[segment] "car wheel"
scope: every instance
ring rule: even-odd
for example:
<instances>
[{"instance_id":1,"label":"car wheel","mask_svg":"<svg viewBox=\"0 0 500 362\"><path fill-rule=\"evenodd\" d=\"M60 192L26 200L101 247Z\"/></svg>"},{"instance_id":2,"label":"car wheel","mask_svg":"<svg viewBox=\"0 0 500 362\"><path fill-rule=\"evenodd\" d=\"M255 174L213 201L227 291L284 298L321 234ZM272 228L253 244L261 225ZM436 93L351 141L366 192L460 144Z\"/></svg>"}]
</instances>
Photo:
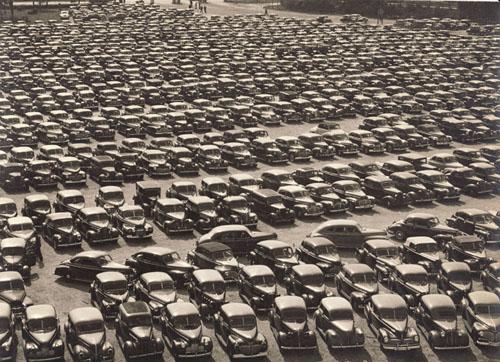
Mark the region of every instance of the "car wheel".
<instances>
[{"instance_id":1,"label":"car wheel","mask_svg":"<svg viewBox=\"0 0 500 362\"><path fill-rule=\"evenodd\" d=\"M405 233L401 230L397 230L394 235L395 235L396 240L401 241L405 241L406 237Z\"/></svg>"}]
</instances>

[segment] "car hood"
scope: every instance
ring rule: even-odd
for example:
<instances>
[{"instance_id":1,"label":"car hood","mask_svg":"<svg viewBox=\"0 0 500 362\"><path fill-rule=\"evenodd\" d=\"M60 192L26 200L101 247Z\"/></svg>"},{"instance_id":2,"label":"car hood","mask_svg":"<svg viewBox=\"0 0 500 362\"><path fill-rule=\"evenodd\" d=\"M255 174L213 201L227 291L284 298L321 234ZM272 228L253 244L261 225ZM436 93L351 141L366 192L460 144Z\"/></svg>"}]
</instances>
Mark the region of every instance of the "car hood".
<instances>
[{"instance_id":1,"label":"car hood","mask_svg":"<svg viewBox=\"0 0 500 362\"><path fill-rule=\"evenodd\" d=\"M10 233L15 237L24 238L22 239L28 240L32 238L35 234L35 231L33 230L29 230L25 231L21 231L15 232Z\"/></svg>"},{"instance_id":2,"label":"car hood","mask_svg":"<svg viewBox=\"0 0 500 362\"><path fill-rule=\"evenodd\" d=\"M283 321L283 323L287 329L288 328L290 331L295 332L299 332L303 331L306 325L306 321L305 321L301 323L293 322L289 322Z\"/></svg>"},{"instance_id":3,"label":"car hood","mask_svg":"<svg viewBox=\"0 0 500 362\"><path fill-rule=\"evenodd\" d=\"M486 258L486 252L485 250L477 251L471 251L463 250L463 253L467 256L474 259L479 259Z\"/></svg>"},{"instance_id":4,"label":"car hood","mask_svg":"<svg viewBox=\"0 0 500 362\"><path fill-rule=\"evenodd\" d=\"M233 212L240 215L246 215L250 213L251 212L250 208L246 207L241 207L243 208L236 208L232 209Z\"/></svg>"},{"instance_id":5,"label":"car hood","mask_svg":"<svg viewBox=\"0 0 500 362\"><path fill-rule=\"evenodd\" d=\"M256 327L249 330L245 330L236 328L233 328L232 331L234 333L243 339L247 341L255 339L255 338L257 335L257 327Z\"/></svg>"},{"instance_id":6,"label":"car hood","mask_svg":"<svg viewBox=\"0 0 500 362\"><path fill-rule=\"evenodd\" d=\"M274 203L276 204L272 204L272 206L274 209L278 209L278 211L287 210L288 208L282 203Z\"/></svg>"},{"instance_id":7,"label":"car hood","mask_svg":"<svg viewBox=\"0 0 500 362\"><path fill-rule=\"evenodd\" d=\"M199 339L201 335L202 331L202 329L201 324L198 328L192 329L176 329L176 330L181 336L190 341Z\"/></svg>"},{"instance_id":8,"label":"car hood","mask_svg":"<svg viewBox=\"0 0 500 362\"><path fill-rule=\"evenodd\" d=\"M445 170L446 169L452 169L461 168L464 166L461 163L457 162L451 162L444 165Z\"/></svg>"},{"instance_id":9,"label":"car hood","mask_svg":"<svg viewBox=\"0 0 500 362\"><path fill-rule=\"evenodd\" d=\"M333 321L333 325L339 329L342 333L346 334L353 331L354 327L354 321L352 320L335 320L337 321Z\"/></svg>"},{"instance_id":10,"label":"car hood","mask_svg":"<svg viewBox=\"0 0 500 362\"><path fill-rule=\"evenodd\" d=\"M408 288L412 290L417 294L428 294L430 291L430 285L428 284L422 285L418 284L410 283L407 282L406 284Z\"/></svg>"},{"instance_id":11,"label":"car hood","mask_svg":"<svg viewBox=\"0 0 500 362\"><path fill-rule=\"evenodd\" d=\"M105 333L103 332L97 332L95 333L82 334L77 337L86 345L89 346L98 346L104 343Z\"/></svg>"},{"instance_id":12,"label":"car hood","mask_svg":"<svg viewBox=\"0 0 500 362\"><path fill-rule=\"evenodd\" d=\"M409 185L409 187L412 191L416 191L427 190L427 189L423 184L417 183L418 184L413 184Z\"/></svg>"},{"instance_id":13,"label":"car hood","mask_svg":"<svg viewBox=\"0 0 500 362\"><path fill-rule=\"evenodd\" d=\"M187 271L189 270L190 272L193 268L193 266L189 263L185 261L181 260L177 260L167 264L169 268L182 269L186 270Z\"/></svg>"},{"instance_id":14,"label":"car hood","mask_svg":"<svg viewBox=\"0 0 500 362\"><path fill-rule=\"evenodd\" d=\"M16 264L20 262L23 258L23 255L9 255L7 256L3 256L4 261L8 264Z\"/></svg>"},{"instance_id":15,"label":"car hood","mask_svg":"<svg viewBox=\"0 0 500 362\"><path fill-rule=\"evenodd\" d=\"M96 221L90 222L91 225L97 228L106 228L110 226L110 222L106 220L102 220L104 221Z\"/></svg>"},{"instance_id":16,"label":"car hood","mask_svg":"<svg viewBox=\"0 0 500 362\"><path fill-rule=\"evenodd\" d=\"M213 219L217 217L217 214L215 210L212 210L208 211L204 211L200 213L200 216L203 218L209 219Z\"/></svg>"},{"instance_id":17,"label":"car hood","mask_svg":"<svg viewBox=\"0 0 500 362\"><path fill-rule=\"evenodd\" d=\"M392 258L388 257L379 257L378 260L383 263L392 268L393 268L396 266L401 264L401 260L400 257L396 257Z\"/></svg>"},{"instance_id":18,"label":"car hood","mask_svg":"<svg viewBox=\"0 0 500 362\"><path fill-rule=\"evenodd\" d=\"M306 197L308 196L304 197L300 197L295 200L299 203L313 205L317 203L310 197Z\"/></svg>"},{"instance_id":19,"label":"car hood","mask_svg":"<svg viewBox=\"0 0 500 362\"><path fill-rule=\"evenodd\" d=\"M66 167L65 169L64 167L64 172L74 173L78 173L81 169L80 167Z\"/></svg>"},{"instance_id":20,"label":"car hood","mask_svg":"<svg viewBox=\"0 0 500 362\"><path fill-rule=\"evenodd\" d=\"M17 212L14 212L10 213L0 213L0 217L3 218L7 219L13 217L17 216Z\"/></svg>"},{"instance_id":21,"label":"car hood","mask_svg":"<svg viewBox=\"0 0 500 362\"><path fill-rule=\"evenodd\" d=\"M379 293L378 292L379 288L377 283L356 283L355 286L365 292L369 294Z\"/></svg>"},{"instance_id":22,"label":"car hood","mask_svg":"<svg viewBox=\"0 0 500 362\"><path fill-rule=\"evenodd\" d=\"M49 332L31 332L31 336L34 337L35 340L41 344L48 344L53 338L56 333L56 329L53 330Z\"/></svg>"},{"instance_id":23,"label":"car hood","mask_svg":"<svg viewBox=\"0 0 500 362\"><path fill-rule=\"evenodd\" d=\"M67 204L67 208L68 207L78 210L82 209L85 205L85 203L83 202L79 203L75 203Z\"/></svg>"},{"instance_id":24,"label":"car hood","mask_svg":"<svg viewBox=\"0 0 500 362\"><path fill-rule=\"evenodd\" d=\"M450 285L454 288L458 290L466 292L471 290L472 286L472 284L470 281L469 283L457 282L450 281Z\"/></svg>"},{"instance_id":25,"label":"car hood","mask_svg":"<svg viewBox=\"0 0 500 362\"><path fill-rule=\"evenodd\" d=\"M476 315L477 319L482 323L486 325L491 329L498 331L500 330L500 317L494 318L489 315Z\"/></svg>"},{"instance_id":26,"label":"car hood","mask_svg":"<svg viewBox=\"0 0 500 362\"><path fill-rule=\"evenodd\" d=\"M394 331L398 334L402 334L406 331L408 322L407 320L401 321L384 320L385 323Z\"/></svg>"},{"instance_id":27,"label":"car hood","mask_svg":"<svg viewBox=\"0 0 500 362\"><path fill-rule=\"evenodd\" d=\"M26 294L25 290L8 290L0 292L0 298L5 300L8 302L21 302L25 299L26 295Z\"/></svg>"},{"instance_id":28,"label":"car hood","mask_svg":"<svg viewBox=\"0 0 500 362\"><path fill-rule=\"evenodd\" d=\"M435 183L434 186L438 188L442 188L447 189L453 188L452 184L448 182L438 182L440 183Z\"/></svg>"},{"instance_id":29,"label":"car hood","mask_svg":"<svg viewBox=\"0 0 500 362\"><path fill-rule=\"evenodd\" d=\"M107 173L115 173L116 171L114 167L103 167L102 170Z\"/></svg>"},{"instance_id":30,"label":"car hood","mask_svg":"<svg viewBox=\"0 0 500 362\"><path fill-rule=\"evenodd\" d=\"M130 224L136 226L144 225L146 223L146 219L144 218L128 218L124 221L128 224Z\"/></svg>"},{"instance_id":31,"label":"car hood","mask_svg":"<svg viewBox=\"0 0 500 362\"><path fill-rule=\"evenodd\" d=\"M165 304L171 303L175 301L177 295L175 291L157 290L159 291L154 291L149 294L150 297L160 303Z\"/></svg>"},{"instance_id":32,"label":"car hood","mask_svg":"<svg viewBox=\"0 0 500 362\"><path fill-rule=\"evenodd\" d=\"M294 256L293 256L289 258L277 258L276 260L282 263L292 265L298 265L299 263L298 259Z\"/></svg>"},{"instance_id":33,"label":"car hood","mask_svg":"<svg viewBox=\"0 0 500 362\"><path fill-rule=\"evenodd\" d=\"M341 198L336 194L332 193L327 193L329 194L325 194L321 195L321 199L323 200L330 201L337 201Z\"/></svg>"},{"instance_id":34,"label":"car hood","mask_svg":"<svg viewBox=\"0 0 500 362\"><path fill-rule=\"evenodd\" d=\"M150 326L138 326L130 329L130 331L136 338L140 340L143 339L147 339L151 337L152 331L152 327Z\"/></svg>"},{"instance_id":35,"label":"car hood","mask_svg":"<svg viewBox=\"0 0 500 362\"><path fill-rule=\"evenodd\" d=\"M185 212L170 212L172 213L168 213L168 216L174 219L179 220L184 220L186 215Z\"/></svg>"},{"instance_id":36,"label":"car hood","mask_svg":"<svg viewBox=\"0 0 500 362\"><path fill-rule=\"evenodd\" d=\"M476 226L474 227L480 229L490 232L500 231L500 227L496 224L493 222L489 223L479 224L474 225Z\"/></svg>"},{"instance_id":37,"label":"car hood","mask_svg":"<svg viewBox=\"0 0 500 362\"><path fill-rule=\"evenodd\" d=\"M441 328L446 331L452 331L456 329L457 327L457 322L455 321L448 321L434 320L435 323Z\"/></svg>"},{"instance_id":38,"label":"car hood","mask_svg":"<svg viewBox=\"0 0 500 362\"><path fill-rule=\"evenodd\" d=\"M444 259L444 253L437 251L439 252L428 252L420 253L419 255L429 260L430 261L434 261L432 262L438 261L442 259Z\"/></svg>"}]
</instances>

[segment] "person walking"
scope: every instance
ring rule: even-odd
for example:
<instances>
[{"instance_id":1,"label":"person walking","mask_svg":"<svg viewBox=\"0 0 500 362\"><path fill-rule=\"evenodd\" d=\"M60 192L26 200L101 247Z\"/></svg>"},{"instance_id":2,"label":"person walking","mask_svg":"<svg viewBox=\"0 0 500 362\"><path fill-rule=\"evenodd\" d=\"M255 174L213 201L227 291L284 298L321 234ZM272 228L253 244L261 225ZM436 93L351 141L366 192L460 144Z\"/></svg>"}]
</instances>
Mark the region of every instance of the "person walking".
<instances>
[{"instance_id":1,"label":"person walking","mask_svg":"<svg viewBox=\"0 0 500 362\"><path fill-rule=\"evenodd\" d=\"M384 9L384 0L377 0L377 25L383 25Z\"/></svg>"},{"instance_id":2,"label":"person walking","mask_svg":"<svg viewBox=\"0 0 500 362\"><path fill-rule=\"evenodd\" d=\"M41 264L43 264L43 256L41 250L41 245L40 238L36 236L35 241L33 247L34 254L36 258L37 261Z\"/></svg>"}]
</instances>

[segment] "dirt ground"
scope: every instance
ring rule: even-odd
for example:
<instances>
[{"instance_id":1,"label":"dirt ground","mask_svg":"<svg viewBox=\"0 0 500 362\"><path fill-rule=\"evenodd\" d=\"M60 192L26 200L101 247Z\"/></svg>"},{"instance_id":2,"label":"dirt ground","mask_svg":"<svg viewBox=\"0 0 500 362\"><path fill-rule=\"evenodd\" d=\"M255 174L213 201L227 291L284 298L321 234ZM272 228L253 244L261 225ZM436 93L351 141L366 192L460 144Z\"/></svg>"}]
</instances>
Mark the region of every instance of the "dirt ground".
<instances>
[{"instance_id":1,"label":"dirt ground","mask_svg":"<svg viewBox=\"0 0 500 362\"><path fill-rule=\"evenodd\" d=\"M484 361L500 359L500 350L480 349L471 344L471 350L457 352L449 351L438 353L433 352L421 335L422 351L410 353L383 353L362 315L355 315L357 325L364 331L366 338L365 348L359 350L329 351L323 340L318 335L318 350L312 353L280 353L269 327L269 323L266 315L260 315L258 321L259 330L267 337L269 344L268 361L374 361ZM65 281L54 276L54 267L80 250L64 250L56 253L47 243L43 242L42 248L46 264L33 267L35 278L26 290L35 303L49 303L55 305L61 324L66 321L68 312L74 308L89 305L88 285ZM108 251L116 261L123 262L127 257L148 245L166 246L178 251L181 257L185 257L188 251L194 248L198 235L170 238L155 227L154 236L152 242L126 242L122 239L116 244L105 245L92 248ZM442 220L450 216L456 210L464 207L491 210L498 209L500 198L493 196L478 198L462 196L459 202L448 204L436 203L417 209L435 214ZM365 226L382 228L416 210L412 207L396 210L390 210L377 206L373 211L364 213L349 213L335 218L353 218ZM259 221L258 229L266 231L276 231L281 240L297 245L315 227L329 217L313 220L299 220L292 226L274 227ZM207 4L209 14L222 15L263 12L262 5L232 4L224 3L220 0L212 0ZM310 129L313 125L307 124L267 128L272 137L283 135L298 135ZM213 361L227 361L228 357L216 340L212 325L206 324L203 331L214 339ZM88 206L92 206L99 186L90 180L83 190ZM108 340L116 347L116 361L122 361L123 357L114 335L114 323L108 323ZM341 120L341 127L347 131L355 129L362 120L358 118ZM128 183L123 186L127 202L131 203L136 188L133 183ZM176 176L172 179L160 180L163 195L172 182L181 178ZM369 158L380 162L396 158L396 155L387 154L382 156ZM259 163L259 168L248 173L259 175L271 166ZM20 211L25 194L9 195L14 198ZM237 291L229 290L227 301L240 301ZM500 251L489 246L489 255L500 260ZM279 11L279 15L309 17L318 15L299 14ZM314 161L309 164L318 168L331 161ZM345 261L355 261L353 255L347 253L342 255ZM209 175L201 170L200 176L193 180L199 185L201 178ZM241 171L231 168L222 178L227 179L229 175ZM282 167L289 170L301 167L297 163ZM57 189L47 193L50 199L54 200ZM17 361L24 360L21 347L18 352ZM188 300L185 291L180 290L180 298ZM164 360L172 360L171 354L164 352ZM476 278L474 289L482 289ZM442 152L431 148L426 154ZM90 250L89 244L84 243L83 250ZM341 158L340 162L348 163L351 159ZM333 283L329 282L329 289L335 292ZM165 1L160 1L161 6L171 6ZM463 145L454 143L451 148L457 148ZM189 3L183 0L183 8ZM18 329L18 336L21 341L21 333ZM4 192L0 189L0 195L4 197ZM308 323L313 327L312 318ZM333 20L339 20L334 15ZM117 135L117 140L123 138ZM285 293L281 287L281 294ZM410 323L414 325L413 318Z\"/></svg>"}]
</instances>

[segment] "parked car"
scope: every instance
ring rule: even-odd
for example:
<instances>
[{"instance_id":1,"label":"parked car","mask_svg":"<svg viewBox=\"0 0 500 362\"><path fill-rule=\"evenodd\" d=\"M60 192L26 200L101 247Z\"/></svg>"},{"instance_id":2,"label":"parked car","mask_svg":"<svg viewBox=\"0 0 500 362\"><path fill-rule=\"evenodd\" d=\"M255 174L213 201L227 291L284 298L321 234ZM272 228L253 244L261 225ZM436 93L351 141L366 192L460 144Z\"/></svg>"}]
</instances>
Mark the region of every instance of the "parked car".
<instances>
[{"instance_id":1,"label":"parked car","mask_svg":"<svg viewBox=\"0 0 500 362\"><path fill-rule=\"evenodd\" d=\"M357 257L360 262L366 264L375 270L379 282L387 281L389 275L396 267L402 263L398 248L392 241L385 239L371 239L366 241L361 248L357 249Z\"/></svg>"},{"instance_id":2,"label":"parked car","mask_svg":"<svg viewBox=\"0 0 500 362\"><path fill-rule=\"evenodd\" d=\"M404 300L401 296L393 294L378 294L370 297L365 307L365 314L370 328L375 334L383 350L407 351L420 349L420 339L416 330L408 325L408 308Z\"/></svg>"},{"instance_id":3,"label":"parked car","mask_svg":"<svg viewBox=\"0 0 500 362\"><path fill-rule=\"evenodd\" d=\"M62 185L66 187L77 186L82 186L86 185L86 181L87 175L82 169L80 160L75 157L62 157L58 159L55 165L54 173L58 180Z\"/></svg>"},{"instance_id":4,"label":"parked car","mask_svg":"<svg viewBox=\"0 0 500 362\"><path fill-rule=\"evenodd\" d=\"M103 317L101 313L97 308L91 307L81 307L73 309L69 312L67 321L64 326L67 347L73 359L77 361L84 361L85 359L105 361L113 361L115 352L113 347L110 343L106 341L106 330Z\"/></svg>"},{"instance_id":5,"label":"parked car","mask_svg":"<svg viewBox=\"0 0 500 362\"><path fill-rule=\"evenodd\" d=\"M290 162L306 162L311 160L312 154L311 150L308 149L303 146L298 138L294 136L281 136L277 138L276 137L275 141L278 148L283 152L285 152Z\"/></svg>"},{"instance_id":6,"label":"parked car","mask_svg":"<svg viewBox=\"0 0 500 362\"><path fill-rule=\"evenodd\" d=\"M458 262L448 261L442 263L436 277L438 293L447 295L452 298L455 305L459 305L462 300L472 289L472 284L471 271L468 265L463 262Z\"/></svg>"},{"instance_id":7,"label":"parked car","mask_svg":"<svg viewBox=\"0 0 500 362\"><path fill-rule=\"evenodd\" d=\"M456 236L445 245L444 253L447 259L453 261L460 261L464 262L468 265L472 272L480 272L488 265L495 261L495 260L487 256L485 249L484 241L477 236L473 235L465 235L463 236Z\"/></svg>"},{"instance_id":8,"label":"parked car","mask_svg":"<svg viewBox=\"0 0 500 362\"><path fill-rule=\"evenodd\" d=\"M358 146L360 151L366 154L381 154L385 152L385 148L383 144L376 139L370 131L362 130L354 130L349 133L349 140Z\"/></svg>"},{"instance_id":9,"label":"parked car","mask_svg":"<svg viewBox=\"0 0 500 362\"><path fill-rule=\"evenodd\" d=\"M26 315L26 308L34 304L31 298L27 296L24 282L21 274L16 271L2 271L0 274L0 305L8 305L16 321L24 319Z\"/></svg>"},{"instance_id":10,"label":"parked car","mask_svg":"<svg viewBox=\"0 0 500 362\"><path fill-rule=\"evenodd\" d=\"M85 207L85 199L81 191L77 190L62 190L57 192L56 197L53 203L53 208L55 212L69 212L73 217L77 212L77 211Z\"/></svg>"},{"instance_id":11,"label":"parked car","mask_svg":"<svg viewBox=\"0 0 500 362\"><path fill-rule=\"evenodd\" d=\"M90 167L88 173L90 178L96 182L101 185L108 184L117 184L121 185L124 181L124 177L122 173L118 172L115 167L115 162L112 157L108 156L93 156L90 161Z\"/></svg>"},{"instance_id":12,"label":"parked car","mask_svg":"<svg viewBox=\"0 0 500 362\"><path fill-rule=\"evenodd\" d=\"M410 172L395 172L390 175L390 179L394 182L395 187L407 194L411 204L416 204L429 203L433 202L436 198L434 192L428 189L423 185L418 177L414 173Z\"/></svg>"},{"instance_id":13,"label":"parked car","mask_svg":"<svg viewBox=\"0 0 500 362\"><path fill-rule=\"evenodd\" d=\"M112 220L116 228L125 240L132 240L136 239L145 240L152 238L153 226L146 221L144 211L139 205L124 205L119 207L113 215Z\"/></svg>"},{"instance_id":14,"label":"parked car","mask_svg":"<svg viewBox=\"0 0 500 362\"><path fill-rule=\"evenodd\" d=\"M166 306L177 301L177 292L172 278L166 272L147 272L140 275L133 285L135 299L146 303L152 314L153 319L158 320L161 316Z\"/></svg>"},{"instance_id":15,"label":"parked car","mask_svg":"<svg viewBox=\"0 0 500 362\"><path fill-rule=\"evenodd\" d=\"M270 326L277 343L281 350L309 350L317 348L317 344L315 332L309 329L307 321L307 313L305 301L301 297L295 296L280 296L275 298L272 308L269 314Z\"/></svg>"},{"instance_id":16,"label":"parked car","mask_svg":"<svg viewBox=\"0 0 500 362\"><path fill-rule=\"evenodd\" d=\"M111 216L111 215L115 214L119 207L123 206L125 203L125 197L122 188L115 186L104 186L99 188L97 195L95 197L95 202L96 206L101 207Z\"/></svg>"},{"instance_id":17,"label":"parked car","mask_svg":"<svg viewBox=\"0 0 500 362\"><path fill-rule=\"evenodd\" d=\"M488 163L483 162L479 163L472 163L468 166L474 171L475 175L491 185L494 193L500 193L500 162L496 161L495 165Z\"/></svg>"},{"instance_id":18,"label":"parked car","mask_svg":"<svg viewBox=\"0 0 500 362\"><path fill-rule=\"evenodd\" d=\"M324 214L324 208L322 202L318 202L314 201L305 187L301 186L281 186L278 190L278 192L282 197L284 205L288 208L292 209L297 217L318 217Z\"/></svg>"},{"instance_id":19,"label":"parked car","mask_svg":"<svg viewBox=\"0 0 500 362\"><path fill-rule=\"evenodd\" d=\"M0 228L3 228L8 218L15 217L18 215L17 210L17 206L13 199L6 197L0 197Z\"/></svg>"},{"instance_id":20,"label":"parked car","mask_svg":"<svg viewBox=\"0 0 500 362\"><path fill-rule=\"evenodd\" d=\"M248 194L247 198L250 203L252 203L252 210L258 215L261 220L265 220L272 224L283 223L288 223L293 224L295 221L295 212L284 205L281 195L277 192L271 189L264 189L248 190Z\"/></svg>"},{"instance_id":21,"label":"parked car","mask_svg":"<svg viewBox=\"0 0 500 362\"><path fill-rule=\"evenodd\" d=\"M156 200L152 213L153 221L159 226L168 234L172 233L193 232L193 221L187 217L184 203L178 199L172 198L162 198Z\"/></svg>"},{"instance_id":22,"label":"parked car","mask_svg":"<svg viewBox=\"0 0 500 362\"><path fill-rule=\"evenodd\" d=\"M342 248L357 249L361 248L365 241L372 239L377 239L384 238L386 235L385 231L377 229L370 229L362 227L359 223L353 220L342 219L330 220L324 222L314 229L307 237L324 237L333 242L338 249Z\"/></svg>"},{"instance_id":23,"label":"parked car","mask_svg":"<svg viewBox=\"0 0 500 362\"><path fill-rule=\"evenodd\" d=\"M492 292L500 296L500 262L494 262L485 267L480 276L484 289L488 291Z\"/></svg>"},{"instance_id":24,"label":"parked car","mask_svg":"<svg viewBox=\"0 0 500 362\"><path fill-rule=\"evenodd\" d=\"M195 249L188 252L187 257L187 261L192 264L201 269L214 269L220 272L223 277L226 281L236 281L238 277L239 264L230 247L222 243L215 241L209 241L197 245Z\"/></svg>"},{"instance_id":25,"label":"parked car","mask_svg":"<svg viewBox=\"0 0 500 362\"><path fill-rule=\"evenodd\" d=\"M239 224L244 225L250 228L254 228L257 226L258 220L257 214L252 211L248 202L246 198L242 196L228 196L219 201L217 208L217 212L224 220L228 224Z\"/></svg>"},{"instance_id":26,"label":"parked car","mask_svg":"<svg viewBox=\"0 0 500 362\"><path fill-rule=\"evenodd\" d=\"M498 311L500 307L500 300L498 296L493 293L485 291L474 291L476 292L471 292L466 295L461 306L462 313L462 317L465 327L475 344L479 346L498 347L499 343L496 339L497 322Z\"/></svg>"},{"instance_id":27,"label":"parked car","mask_svg":"<svg viewBox=\"0 0 500 362\"><path fill-rule=\"evenodd\" d=\"M81 209L76 213L75 220L75 225L81 234L83 239L89 243L118 242L119 233L117 229L112 226L110 218L105 209L98 207L86 207Z\"/></svg>"},{"instance_id":28,"label":"parked car","mask_svg":"<svg viewBox=\"0 0 500 362\"><path fill-rule=\"evenodd\" d=\"M283 280L288 274L293 266L300 264L293 250L289 245L290 244L277 240L265 240L258 243L253 251L249 255L249 260L252 265L266 265L272 269L278 279Z\"/></svg>"},{"instance_id":29,"label":"parked car","mask_svg":"<svg viewBox=\"0 0 500 362\"><path fill-rule=\"evenodd\" d=\"M335 148L336 154L343 157L350 156L356 156L359 151L359 147L353 142L349 139L348 134L344 131L340 129L334 129L322 134L324 139L327 143Z\"/></svg>"},{"instance_id":30,"label":"parked car","mask_svg":"<svg viewBox=\"0 0 500 362\"><path fill-rule=\"evenodd\" d=\"M41 227L47 215L52 211L50 202L48 198L45 194L32 194L25 197L23 205L21 212L23 216L29 217L37 228Z\"/></svg>"},{"instance_id":31,"label":"parked car","mask_svg":"<svg viewBox=\"0 0 500 362\"><path fill-rule=\"evenodd\" d=\"M25 169L23 163L15 163L9 162L4 164L0 164L0 185L6 192L10 192L21 191L27 192L29 188L30 181L25 175Z\"/></svg>"},{"instance_id":32,"label":"parked car","mask_svg":"<svg viewBox=\"0 0 500 362\"><path fill-rule=\"evenodd\" d=\"M232 174L228 179L230 194L235 195L241 195L243 196L247 194L251 191L254 191L260 189L260 181L252 176L247 174L241 173L236 174Z\"/></svg>"},{"instance_id":33,"label":"parked car","mask_svg":"<svg viewBox=\"0 0 500 362\"><path fill-rule=\"evenodd\" d=\"M341 297L335 297L331 296L322 299L317 310L314 315L316 330L330 349L362 348L365 342L365 336L361 328L355 326L353 314L353 308L347 300Z\"/></svg>"},{"instance_id":34,"label":"parked car","mask_svg":"<svg viewBox=\"0 0 500 362\"><path fill-rule=\"evenodd\" d=\"M40 189L44 188L48 189L57 187L58 179L57 181L56 175L52 173L53 169L53 162L49 161L41 160L34 160L29 162L26 166L24 170L24 176L26 183L30 185L36 189Z\"/></svg>"},{"instance_id":35,"label":"parked car","mask_svg":"<svg viewBox=\"0 0 500 362\"><path fill-rule=\"evenodd\" d=\"M469 338L463 329L459 328L457 324L457 310L451 298L446 295L432 294L422 296L418 306L415 311L415 319L418 327L428 342L432 349L437 350L452 350L465 349L469 348Z\"/></svg>"},{"instance_id":36,"label":"parked car","mask_svg":"<svg viewBox=\"0 0 500 362\"><path fill-rule=\"evenodd\" d=\"M477 209L462 209L455 212L451 217L446 220L447 225L468 234L477 236L481 238L486 242L493 241L500 241L500 226L496 224L493 216L489 213L485 211Z\"/></svg>"},{"instance_id":37,"label":"parked car","mask_svg":"<svg viewBox=\"0 0 500 362\"><path fill-rule=\"evenodd\" d=\"M82 236L74 226L73 215L68 212L57 212L55 213L48 214L42 225L42 228L40 233L42 238L50 244L56 250L62 247L80 247L82 242Z\"/></svg>"},{"instance_id":38,"label":"parked car","mask_svg":"<svg viewBox=\"0 0 500 362\"><path fill-rule=\"evenodd\" d=\"M201 145L198 149L195 156L196 161L200 167L209 172L226 172L228 167L228 163L226 160L222 159L222 155L219 147L215 145Z\"/></svg>"},{"instance_id":39,"label":"parked car","mask_svg":"<svg viewBox=\"0 0 500 362\"><path fill-rule=\"evenodd\" d=\"M4 238L0 243L0 271L18 271L22 276L26 280L31 278L31 267L36 264L35 256L26 249L27 244L26 240L21 238Z\"/></svg>"},{"instance_id":40,"label":"parked car","mask_svg":"<svg viewBox=\"0 0 500 362\"><path fill-rule=\"evenodd\" d=\"M90 286L90 304L100 310L105 319L113 319L117 317L119 308L121 304L127 302L130 298L128 281L125 275L116 271L106 271L96 275Z\"/></svg>"},{"instance_id":41,"label":"parked car","mask_svg":"<svg viewBox=\"0 0 500 362\"><path fill-rule=\"evenodd\" d=\"M297 256L300 261L305 263L317 265L322 271L326 277L330 277L335 276L342 266L342 262L337 249L331 241L323 237L311 237L303 240L300 245L296 250Z\"/></svg>"},{"instance_id":42,"label":"parked car","mask_svg":"<svg viewBox=\"0 0 500 362\"><path fill-rule=\"evenodd\" d=\"M192 274L191 279L187 286L189 301L195 305L200 312L202 318L208 320L214 318L222 305L226 303L226 287L222 276L219 271L211 269L197 269Z\"/></svg>"},{"instance_id":43,"label":"parked car","mask_svg":"<svg viewBox=\"0 0 500 362\"><path fill-rule=\"evenodd\" d=\"M274 300L278 295L276 278L272 270L267 265L247 265L240 268L238 281L240 298L246 303L250 305L255 312L264 311L271 309Z\"/></svg>"},{"instance_id":44,"label":"parked car","mask_svg":"<svg viewBox=\"0 0 500 362\"><path fill-rule=\"evenodd\" d=\"M321 300L326 297L331 296L331 292L327 292L324 275L321 269L316 264L301 264L292 266L288 274L284 280L285 287L288 295L296 295L302 297L306 303L306 308L309 310L316 310L318 307Z\"/></svg>"},{"instance_id":45,"label":"parked car","mask_svg":"<svg viewBox=\"0 0 500 362\"><path fill-rule=\"evenodd\" d=\"M242 143L236 142L230 142L224 144L221 149L222 158L230 165L234 167L239 169L244 168L253 168L257 166L257 159L251 154L249 148Z\"/></svg>"},{"instance_id":46,"label":"parked car","mask_svg":"<svg viewBox=\"0 0 500 362\"><path fill-rule=\"evenodd\" d=\"M315 133L305 133L298 136L299 140L303 147L310 150L314 158L319 159L333 159L335 155L335 148L324 140L323 136Z\"/></svg>"},{"instance_id":47,"label":"parked car","mask_svg":"<svg viewBox=\"0 0 500 362\"><path fill-rule=\"evenodd\" d=\"M360 184L355 181L345 180L337 181L332 184L333 191L338 195L349 202L349 209L354 211L355 210L371 210L375 205L375 198L366 194L363 190Z\"/></svg>"},{"instance_id":48,"label":"parked car","mask_svg":"<svg viewBox=\"0 0 500 362\"><path fill-rule=\"evenodd\" d=\"M213 347L212 339L208 336L202 333L202 326L200 313L193 303L180 302L171 303L166 306L161 318L161 327L163 340L165 344L169 349L171 354L176 358L203 358L211 355ZM191 338L186 338L187 335Z\"/></svg>"},{"instance_id":49,"label":"parked car","mask_svg":"<svg viewBox=\"0 0 500 362\"><path fill-rule=\"evenodd\" d=\"M373 197L381 204L388 208L407 207L411 201L411 199L409 195L396 188L393 180L386 176L369 176L364 179L363 184L363 190L369 195Z\"/></svg>"},{"instance_id":50,"label":"parked car","mask_svg":"<svg viewBox=\"0 0 500 362\"><path fill-rule=\"evenodd\" d=\"M430 284L427 271L423 266L416 264L399 264L390 273L388 279L388 285L390 290L402 296L409 308L413 310L417 307L420 300L423 296L430 293Z\"/></svg>"},{"instance_id":51,"label":"parked car","mask_svg":"<svg viewBox=\"0 0 500 362\"><path fill-rule=\"evenodd\" d=\"M402 246L400 251L402 262L408 264L417 264L423 266L429 275L435 276L444 257L444 254L438 243L430 237L424 236L416 236L414 237L408 237Z\"/></svg>"}]
</instances>

